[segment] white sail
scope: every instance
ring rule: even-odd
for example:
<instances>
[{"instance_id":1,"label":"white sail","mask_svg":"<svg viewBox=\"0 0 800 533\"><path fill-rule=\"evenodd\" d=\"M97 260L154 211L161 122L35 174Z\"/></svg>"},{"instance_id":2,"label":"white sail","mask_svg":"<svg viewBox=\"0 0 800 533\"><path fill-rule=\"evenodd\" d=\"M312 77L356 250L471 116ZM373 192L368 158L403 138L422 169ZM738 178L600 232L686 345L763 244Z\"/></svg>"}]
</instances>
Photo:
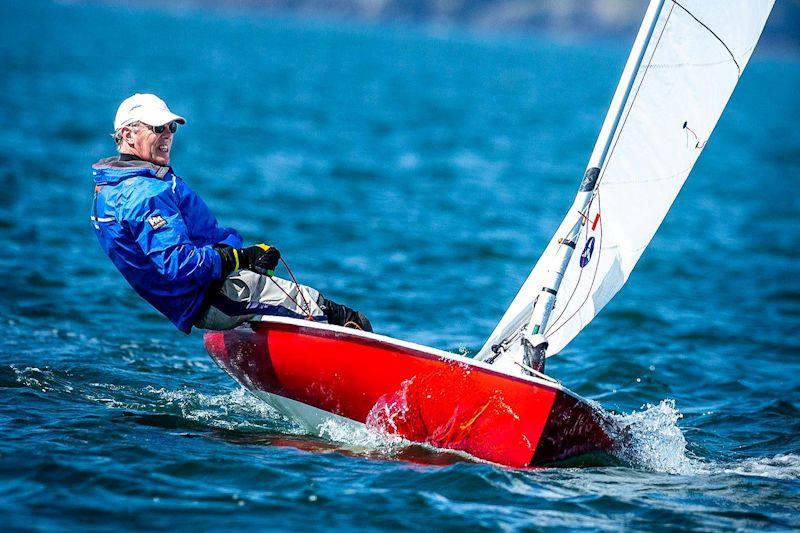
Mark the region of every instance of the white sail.
<instances>
[{"instance_id":1,"label":"white sail","mask_svg":"<svg viewBox=\"0 0 800 533\"><path fill-rule=\"evenodd\" d=\"M558 291L555 307L544 332L549 343L548 356L558 353L587 325L622 287L661 223L706 144L756 45L773 5L774 0L667 0L661 7L656 24L639 64L632 60L638 69L611 140L582 230ZM577 199L523 286L477 357L483 359L490 355L493 346L507 339L527 323L560 239L568 233L582 207ZM625 98L621 82L617 97Z\"/></svg>"}]
</instances>

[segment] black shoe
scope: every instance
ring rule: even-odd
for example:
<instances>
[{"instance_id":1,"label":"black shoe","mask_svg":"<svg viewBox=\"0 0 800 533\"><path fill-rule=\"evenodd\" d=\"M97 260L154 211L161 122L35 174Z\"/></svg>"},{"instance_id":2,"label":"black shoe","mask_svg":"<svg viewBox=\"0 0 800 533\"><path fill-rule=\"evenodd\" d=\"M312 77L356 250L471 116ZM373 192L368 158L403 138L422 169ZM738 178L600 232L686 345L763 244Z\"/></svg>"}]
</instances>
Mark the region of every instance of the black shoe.
<instances>
[{"instance_id":1,"label":"black shoe","mask_svg":"<svg viewBox=\"0 0 800 533\"><path fill-rule=\"evenodd\" d=\"M371 323L367 317L362 313L360 311L356 311L356 320L350 320L344 324L344 327L348 327L365 331L369 332L373 331Z\"/></svg>"},{"instance_id":2,"label":"black shoe","mask_svg":"<svg viewBox=\"0 0 800 533\"><path fill-rule=\"evenodd\" d=\"M331 324L358 329L369 332L373 331L371 323L367 317L362 313L322 297L320 306L328 321Z\"/></svg>"}]
</instances>

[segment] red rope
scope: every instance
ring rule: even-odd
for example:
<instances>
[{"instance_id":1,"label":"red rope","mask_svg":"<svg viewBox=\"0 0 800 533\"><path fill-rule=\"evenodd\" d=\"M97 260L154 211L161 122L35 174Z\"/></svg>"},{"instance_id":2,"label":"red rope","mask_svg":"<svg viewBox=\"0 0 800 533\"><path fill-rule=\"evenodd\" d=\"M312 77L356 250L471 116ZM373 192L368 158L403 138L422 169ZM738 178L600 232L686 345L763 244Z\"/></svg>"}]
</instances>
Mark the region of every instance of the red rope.
<instances>
[{"instance_id":1,"label":"red rope","mask_svg":"<svg viewBox=\"0 0 800 533\"><path fill-rule=\"evenodd\" d=\"M309 316L309 318L313 320L312 314L311 307L310 303L306 299L301 286L298 282L292 270L289 266L287 262L281 257L281 261L284 266L289 274L298 291L298 293L302 298Z\"/></svg>"},{"instance_id":2,"label":"red rope","mask_svg":"<svg viewBox=\"0 0 800 533\"><path fill-rule=\"evenodd\" d=\"M302 304L280 285L276 280L271 277L269 278L297 307L305 312L308 320L314 321L312 310L310 304L303 293L302 288L288 264L283 258L279 259L286 269L297 289L299 295L302 300Z\"/></svg>"}]
</instances>

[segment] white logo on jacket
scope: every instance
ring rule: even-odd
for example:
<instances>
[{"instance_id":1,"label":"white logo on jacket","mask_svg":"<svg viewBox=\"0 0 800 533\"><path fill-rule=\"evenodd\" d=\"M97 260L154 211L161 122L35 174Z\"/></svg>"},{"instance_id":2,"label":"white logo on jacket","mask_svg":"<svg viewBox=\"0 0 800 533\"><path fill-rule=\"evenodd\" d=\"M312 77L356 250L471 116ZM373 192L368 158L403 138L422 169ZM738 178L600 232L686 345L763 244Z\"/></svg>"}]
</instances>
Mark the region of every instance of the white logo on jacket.
<instances>
[{"instance_id":1,"label":"white logo on jacket","mask_svg":"<svg viewBox=\"0 0 800 533\"><path fill-rule=\"evenodd\" d=\"M167 225L167 221L163 216L156 214L146 219L153 229L156 230Z\"/></svg>"}]
</instances>

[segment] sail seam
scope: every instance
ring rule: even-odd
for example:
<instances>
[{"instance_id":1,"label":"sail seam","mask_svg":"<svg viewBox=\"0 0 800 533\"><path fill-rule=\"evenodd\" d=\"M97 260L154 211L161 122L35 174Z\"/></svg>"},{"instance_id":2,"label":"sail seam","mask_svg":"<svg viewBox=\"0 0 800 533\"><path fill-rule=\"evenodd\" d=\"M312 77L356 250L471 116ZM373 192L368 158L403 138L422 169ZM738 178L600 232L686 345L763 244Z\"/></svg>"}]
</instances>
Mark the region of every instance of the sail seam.
<instances>
[{"instance_id":1,"label":"sail seam","mask_svg":"<svg viewBox=\"0 0 800 533\"><path fill-rule=\"evenodd\" d=\"M608 186L614 185L633 184L631 183L640 184L651 183L663 181L668 181L672 180L690 172L692 168L693 164L692 165L673 174L667 176L654 178L650 179L635 179L620 181L606 181L604 184Z\"/></svg>"},{"instance_id":2,"label":"sail seam","mask_svg":"<svg viewBox=\"0 0 800 533\"><path fill-rule=\"evenodd\" d=\"M736 66L737 67L738 75L741 76L741 68L735 56L726 43L708 26L699 19L690 11L678 2L676 0L672 0L674 4L681 8L685 12L693 18L697 22L707 30L723 45L730 55Z\"/></svg>"},{"instance_id":3,"label":"sail seam","mask_svg":"<svg viewBox=\"0 0 800 533\"><path fill-rule=\"evenodd\" d=\"M688 62L668 64L652 64L647 68L652 69L663 69L687 67L706 67L729 64L729 60L725 60L702 63L688 63ZM745 50L739 57L743 58L749 54L755 49L755 45Z\"/></svg>"}]
</instances>

